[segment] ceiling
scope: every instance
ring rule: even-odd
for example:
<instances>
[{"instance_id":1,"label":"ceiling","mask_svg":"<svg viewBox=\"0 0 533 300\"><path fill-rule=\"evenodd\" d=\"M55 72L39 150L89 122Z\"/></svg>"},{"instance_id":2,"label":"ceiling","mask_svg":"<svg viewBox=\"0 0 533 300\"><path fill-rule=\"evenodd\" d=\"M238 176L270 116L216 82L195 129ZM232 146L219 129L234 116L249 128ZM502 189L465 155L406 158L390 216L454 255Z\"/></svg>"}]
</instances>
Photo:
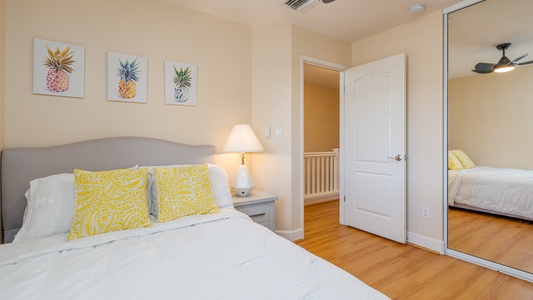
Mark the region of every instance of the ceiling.
<instances>
[{"instance_id":1,"label":"ceiling","mask_svg":"<svg viewBox=\"0 0 533 300\"><path fill-rule=\"evenodd\" d=\"M251 26L275 24L290 24L350 43L355 42L411 21L435 11L463 2L462 0L339 0L326 4L321 2L303 13L294 10L284 5L285 0L162 0L173 4ZM531 53L521 61L533 60L533 19L529 16L533 10L533 0L489 0L450 14L450 33L449 69L449 77L453 78L476 75L481 76L491 76L495 74L481 75L471 72L477 62L497 63L502 53L494 47L507 41L514 44L505 52L511 60L522 54ZM317 74L306 73L306 81L313 80L314 84L335 88L338 84L333 81L339 76L326 69L321 80ZM422 2L427 10L418 16L408 13L409 6ZM309 68L309 72L320 71L320 68ZM475 8L476 13L468 12Z\"/></svg>"},{"instance_id":2,"label":"ceiling","mask_svg":"<svg viewBox=\"0 0 533 300\"><path fill-rule=\"evenodd\" d=\"M285 5L286 0L164 0L164 1L194 10L253 26L259 25L290 24L331 37L351 43L390 29L404 23L412 21L419 17L461 2L463 0L339 0L326 4L321 2L303 13L294 10ZM410 6L422 2L427 10L419 16L409 14L408 10Z\"/></svg>"},{"instance_id":3,"label":"ceiling","mask_svg":"<svg viewBox=\"0 0 533 300\"><path fill-rule=\"evenodd\" d=\"M304 83L327 88L334 89L339 89L340 85L339 81L340 79L340 75L338 71L322 68L314 65L308 64L304 64Z\"/></svg>"},{"instance_id":4,"label":"ceiling","mask_svg":"<svg viewBox=\"0 0 533 300\"><path fill-rule=\"evenodd\" d=\"M488 0L449 14L448 26L449 30L449 78L455 78L474 75L479 76L496 76L501 74L477 74L471 71L478 62L495 63L501 58L502 52L496 49L496 45L507 42L512 42L511 46L506 52L506 56L512 60L523 54L530 54L518 62L523 62L533 60L533 19L531 15L533 4L533 0ZM523 67L531 67L532 65L522 66Z\"/></svg>"}]
</instances>

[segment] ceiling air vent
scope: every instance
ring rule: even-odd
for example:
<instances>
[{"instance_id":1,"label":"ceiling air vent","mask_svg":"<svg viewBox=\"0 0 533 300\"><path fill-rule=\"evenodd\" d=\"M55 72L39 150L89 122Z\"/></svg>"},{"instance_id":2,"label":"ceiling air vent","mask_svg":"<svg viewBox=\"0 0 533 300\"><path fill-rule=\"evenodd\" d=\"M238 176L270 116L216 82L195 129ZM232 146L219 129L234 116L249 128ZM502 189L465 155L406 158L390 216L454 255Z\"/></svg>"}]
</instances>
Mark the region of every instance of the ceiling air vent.
<instances>
[{"instance_id":1,"label":"ceiling air vent","mask_svg":"<svg viewBox=\"0 0 533 300\"><path fill-rule=\"evenodd\" d=\"M286 5L295 10L302 13L306 11L320 2L320 0L287 0L289 1L285 1L285 5Z\"/></svg>"}]
</instances>

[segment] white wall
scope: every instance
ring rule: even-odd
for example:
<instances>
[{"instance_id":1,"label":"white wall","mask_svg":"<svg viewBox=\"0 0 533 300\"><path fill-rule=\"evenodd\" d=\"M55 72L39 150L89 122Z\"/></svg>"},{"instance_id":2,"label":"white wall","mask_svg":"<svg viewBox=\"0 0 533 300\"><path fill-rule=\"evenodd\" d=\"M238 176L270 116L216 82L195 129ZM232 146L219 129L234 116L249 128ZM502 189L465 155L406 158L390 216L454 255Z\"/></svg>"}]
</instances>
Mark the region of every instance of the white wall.
<instances>
[{"instance_id":1,"label":"white wall","mask_svg":"<svg viewBox=\"0 0 533 300\"><path fill-rule=\"evenodd\" d=\"M443 251L443 144L443 14L438 11L408 23L352 44L352 67L393 55L404 52L407 57L407 170L408 241L438 251ZM422 207L430 208L431 219L422 219Z\"/></svg>"}]
</instances>

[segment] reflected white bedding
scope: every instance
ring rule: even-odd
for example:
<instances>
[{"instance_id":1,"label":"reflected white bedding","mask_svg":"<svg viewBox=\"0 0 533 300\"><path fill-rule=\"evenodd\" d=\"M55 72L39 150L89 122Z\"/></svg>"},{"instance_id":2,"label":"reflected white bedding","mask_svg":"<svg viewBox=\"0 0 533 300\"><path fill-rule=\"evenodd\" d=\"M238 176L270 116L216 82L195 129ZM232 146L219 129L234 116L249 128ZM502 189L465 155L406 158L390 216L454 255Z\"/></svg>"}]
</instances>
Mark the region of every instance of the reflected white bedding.
<instances>
[{"instance_id":1,"label":"reflected white bedding","mask_svg":"<svg viewBox=\"0 0 533 300\"><path fill-rule=\"evenodd\" d=\"M451 207L456 203L462 204L493 211L503 214L506 214L533 219L533 171L529 170L511 169L484 167L476 167L471 169L455 171L450 170L448 180L448 203Z\"/></svg>"},{"instance_id":2,"label":"reflected white bedding","mask_svg":"<svg viewBox=\"0 0 533 300\"><path fill-rule=\"evenodd\" d=\"M162 224L154 223L152 227L108 233L66 242L67 234L60 234L51 237L0 246L0 299L324 299L388 299L384 295L342 270L273 233L264 227L254 223L245 215L227 207L218 214L186 217Z\"/></svg>"}]
</instances>

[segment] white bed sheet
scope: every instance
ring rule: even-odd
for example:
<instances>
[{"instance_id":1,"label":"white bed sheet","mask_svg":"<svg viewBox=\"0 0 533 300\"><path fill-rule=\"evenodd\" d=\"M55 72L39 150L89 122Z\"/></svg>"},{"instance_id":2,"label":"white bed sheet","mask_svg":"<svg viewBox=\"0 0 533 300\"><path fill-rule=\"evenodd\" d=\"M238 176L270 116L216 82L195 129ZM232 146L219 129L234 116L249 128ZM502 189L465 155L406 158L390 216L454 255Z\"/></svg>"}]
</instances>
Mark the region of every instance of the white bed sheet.
<instances>
[{"instance_id":1,"label":"white bed sheet","mask_svg":"<svg viewBox=\"0 0 533 300\"><path fill-rule=\"evenodd\" d=\"M244 214L228 208L217 214L187 217L162 224L155 223L152 227L109 233L67 242L65 233L51 237L0 246L0 299L323 299L389 299L341 269L276 235L264 227L254 223Z\"/></svg>"},{"instance_id":2,"label":"white bed sheet","mask_svg":"<svg viewBox=\"0 0 533 300\"><path fill-rule=\"evenodd\" d=\"M533 171L529 170L497 168L485 167L477 167L471 169L455 171L450 170L448 173L448 204L452 206L457 203L517 216L533 219Z\"/></svg>"}]
</instances>

